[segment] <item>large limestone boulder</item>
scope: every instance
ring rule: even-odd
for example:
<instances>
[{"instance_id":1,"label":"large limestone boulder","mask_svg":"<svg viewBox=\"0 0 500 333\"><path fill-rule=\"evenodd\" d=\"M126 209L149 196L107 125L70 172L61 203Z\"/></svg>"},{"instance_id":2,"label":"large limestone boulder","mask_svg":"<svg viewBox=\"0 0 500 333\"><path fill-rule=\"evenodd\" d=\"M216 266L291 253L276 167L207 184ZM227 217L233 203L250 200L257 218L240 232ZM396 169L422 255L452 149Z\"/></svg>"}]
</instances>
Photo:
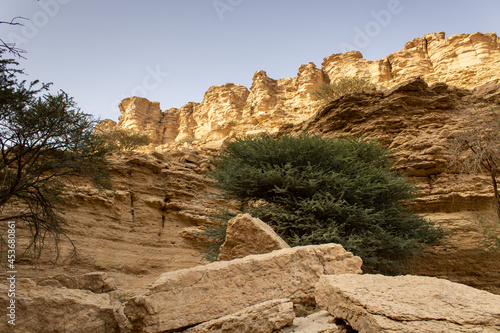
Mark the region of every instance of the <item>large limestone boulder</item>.
<instances>
[{"instance_id":1,"label":"large limestone boulder","mask_svg":"<svg viewBox=\"0 0 500 333\"><path fill-rule=\"evenodd\" d=\"M335 317L343 320L347 326L361 333L404 332L408 333L417 332L500 332L500 296L442 279L418 276L403 276L391 277L379 275L363 275L347 274L336 276L322 276L316 287L316 300L319 306L326 309Z\"/></svg>"},{"instance_id":2,"label":"large limestone boulder","mask_svg":"<svg viewBox=\"0 0 500 333\"><path fill-rule=\"evenodd\" d=\"M142 295L134 297L125 304L125 314L138 332L160 332L188 327L230 314L259 303L275 299L288 298L294 301L304 301L313 299L314 286L323 274L361 273L362 259L343 249L342 245L334 244L316 245L284 249L261 255L253 255L229 261L217 262L202 266L165 273Z\"/></svg>"},{"instance_id":3,"label":"large limestone boulder","mask_svg":"<svg viewBox=\"0 0 500 333\"><path fill-rule=\"evenodd\" d=\"M233 314L209 321L184 331L184 333L221 333L225 332L240 333L271 333L285 326L292 324L295 317L293 303L286 299L280 299L267 301L244 309Z\"/></svg>"},{"instance_id":4,"label":"large limestone boulder","mask_svg":"<svg viewBox=\"0 0 500 333\"><path fill-rule=\"evenodd\" d=\"M290 247L281 237L277 235L271 227L259 219L253 218L248 214L240 214L228 221L225 241L220 250L218 260L231 260L237 258L241 258L251 254L261 254L268 253L273 251Z\"/></svg>"},{"instance_id":5,"label":"large limestone boulder","mask_svg":"<svg viewBox=\"0 0 500 333\"><path fill-rule=\"evenodd\" d=\"M0 308L5 309L11 305L10 300L15 299L15 327L8 323L7 315L0 322L0 332L12 332L63 333L67 332L78 333L114 333L119 331L121 321L117 311L118 305L112 303L108 294L95 294L87 290L83 290L35 286L34 282L28 279L16 281L17 292L14 298L8 298L8 290L6 286L0 285Z\"/></svg>"}]
</instances>

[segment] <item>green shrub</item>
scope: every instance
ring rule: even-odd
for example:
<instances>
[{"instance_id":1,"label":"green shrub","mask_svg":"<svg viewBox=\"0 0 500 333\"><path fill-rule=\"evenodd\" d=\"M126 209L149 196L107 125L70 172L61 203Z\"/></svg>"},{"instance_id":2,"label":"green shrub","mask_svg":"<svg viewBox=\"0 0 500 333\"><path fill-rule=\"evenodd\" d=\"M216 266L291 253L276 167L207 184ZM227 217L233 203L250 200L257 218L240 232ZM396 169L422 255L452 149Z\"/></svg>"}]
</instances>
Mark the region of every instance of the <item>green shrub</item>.
<instances>
[{"instance_id":1,"label":"green shrub","mask_svg":"<svg viewBox=\"0 0 500 333\"><path fill-rule=\"evenodd\" d=\"M109 145L119 150L126 151L132 150L137 148L141 146L147 145L151 143L151 138L147 135L135 130L125 129L116 129L108 131L103 131L100 135L103 140Z\"/></svg>"},{"instance_id":2,"label":"green shrub","mask_svg":"<svg viewBox=\"0 0 500 333\"><path fill-rule=\"evenodd\" d=\"M312 98L321 102L321 104L325 104L339 98L344 95L352 93L360 92L369 91L375 88L375 85L366 79L349 77L344 77L346 78L341 78L331 84L322 84L317 87L312 93Z\"/></svg>"},{"instance_id":3,"label":"green shrub","mask_svg":"<svg viewBox=\"0 0 500 333\"><path fill-rule=\"evenodd\" d=\"M364 260L364 271L394 274L402 272L410 259L423 251L425 244L433 244L443 237L444 233L422 217L411 213L405 204L414 197L412 185L391 169L393 165L388 152L376 143L349 138L331 139L305 135L296 137L283 136L277 139L267 136L231 142L214 162L217 169L209 174L228 197L242 199L244 210L270 224L291 246L328 243L338 243Z\"/></svg>"}]
</instances>

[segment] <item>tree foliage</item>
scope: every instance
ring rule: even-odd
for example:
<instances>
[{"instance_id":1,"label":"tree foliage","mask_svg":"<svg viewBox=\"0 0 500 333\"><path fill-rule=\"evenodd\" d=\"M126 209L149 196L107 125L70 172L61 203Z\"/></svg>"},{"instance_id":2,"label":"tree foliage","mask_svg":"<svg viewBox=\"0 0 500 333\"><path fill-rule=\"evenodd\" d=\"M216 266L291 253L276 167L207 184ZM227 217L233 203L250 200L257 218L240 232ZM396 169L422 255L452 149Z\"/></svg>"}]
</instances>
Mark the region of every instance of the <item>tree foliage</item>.
<instances>
[{"instance_id":1,"label":"tree foliage","mask_svg":"<svg viewBox=\"0 0 500 333\"><path fill-rule=\"evenodd\" d=\"M312 97L316 100L320 101L321 104L325 104L339 98L344 95L352 93L369 91L375 89L375 85L366 79L350 77L345 77L340 79L330 84L322 84L317 87L312 93Z\"/></svg>"},{"instance_id":2,"label":"tree foliage","mask_svg":"<svg viewBox=\"0 0 500 333\"><path fill-rule=\"evenodd\" d=\"M135 149L141 146L147 145L151 143L151 138L147 135L135 130L127 129L112 129L114 130L102 131L99 132L99 136L112 148L117 148L118 150L127 151Z\"/></svg>"},{"instance_id":3,"label":"tree foliage","mask_svg":"<svg viewBox=\"0 0 500 333\"><path fill-rule=\"evenodd\" d=\"M333 139L302 135L297 137L284 136L277 138L267 136L251 139L238 140L229 144L215 161L216 170L210 173L229 198L240 198L244 210L270 224L278 234L292 246L313 244L334 243L342 244L346 249L363 258L365 270L370 272L393 273L401 272L408 260L423 251L425 244L433 244L445 235L424 218L410 212L406 204L414 195L412 186L401 176L392 170L392 163L388 152L375 143L351 138Z\"/></svg>"},{"instance_id":4,"label":"tree foliage","mask_svg":"<svg viewBox=\"0 0 500 333\"><path fill-rule=\"evenodd\" d=\"M77 177L83 177L91 180L97 185L104 188L110 188L110 179L105 158L107 149L100 138L94 134L94 128L97 122L92 115L84 113L79 109L73 99L62 91L56 94L47 93L49 85L36 82L27 85L25 81L18 82L17 77L23 73L16 68L16 61L0 58L0 212L0 221L18 220L27 223L32 234L31 248L38 254L47 238L52 237L58 250L59 235L65 235L62 228L64 221L57 206L62 199L60 194L65 184ZM1 57L5 50L0 50ZM8 204L15 204L17 209Z\"/></svg>"}]
</instances>

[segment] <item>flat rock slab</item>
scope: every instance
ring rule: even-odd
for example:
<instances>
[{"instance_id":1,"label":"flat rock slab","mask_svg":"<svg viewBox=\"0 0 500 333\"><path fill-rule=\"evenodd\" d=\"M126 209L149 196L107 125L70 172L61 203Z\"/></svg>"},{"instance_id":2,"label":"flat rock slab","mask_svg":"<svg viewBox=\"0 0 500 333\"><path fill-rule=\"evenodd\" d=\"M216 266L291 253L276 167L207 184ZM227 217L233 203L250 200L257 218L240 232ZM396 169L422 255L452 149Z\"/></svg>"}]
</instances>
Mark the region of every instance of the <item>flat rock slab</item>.
<instances>
[{"instance_id":1,"label":"flat rock slab","mask_svg":"<svg viewBox=\"0 0 500 333\"><path fill-rule=\"evenodd\" d=\"M361 273L362 260L344 249L340 244L325 244L324 245L306 246L279 250L268 254L254 255L229 261L217 262L202 266L165 273L161 275L145 294L133 298L125 304L125 314L138 332L154 333L183 328L191 326L234 313L247 307L270 300L286 298L297 301L314 299L314 286L323 274Z\"/></svg>"},{"instance_id":2,"label":"flat rock slab","mask_svg":"<svg viewBox=\"0 0 500 333\"><path fill-rule=\"evenodd\" d=\"M228 221L225 242L220 248L218 260L230 260L247 256L253 254L261 254L268 253L273 251L290 247L280 236L276 234L272 228L261 220L248 214L240 214Z\"/></svg>"},{"instance_id":3,"label":"flat rock slab","mask_svg":"<svg viewBox=\"0 0 500 333\"><path fill-rule=\"evenodd\" d=\"M0 322L0 332L27 332L48 333L63 332L86 333L90 332L97 333L114 333L119 331L119 326L117 305L112 303L108 294L95 294L86 290L55 288L48 286L36 286L32 281L31 284L25 283L17 285L18 289L15 296L15 326L8 324L9 317L5 315L5 310L10 304L7 287L0 286L0 305L3 310L2 320Z\"/></svg>"},{"instance_id":4,"label":"flat rock slab","mask_svg":"<svg viewBox=\"0 0 500 333\"><path fill-rule=\"evenodd\" d=\"M335 317L344 320L348 326L361 333L402 332L408 333L419 332L445 332L449 333L460 332L500 332L500 296L467 286L436 278L409 275L393 277L378 275L363 275L347 274L336 276L322 276L316 287L316 303Z\"/></svg>"},{"instance_id":5,"label":"flat rock slab","mask_svg":"<svg viewBox=\"0 0 500 333\"><path fill-rule=\"evenodd\" d=\"M267 301L242 310L236 313L206 322L184 331L184 333L225 333L229 332L236 333L271 333L285 326L292 324L295 317L293 302L287 299Z\"/></svg>"}]
</instances>

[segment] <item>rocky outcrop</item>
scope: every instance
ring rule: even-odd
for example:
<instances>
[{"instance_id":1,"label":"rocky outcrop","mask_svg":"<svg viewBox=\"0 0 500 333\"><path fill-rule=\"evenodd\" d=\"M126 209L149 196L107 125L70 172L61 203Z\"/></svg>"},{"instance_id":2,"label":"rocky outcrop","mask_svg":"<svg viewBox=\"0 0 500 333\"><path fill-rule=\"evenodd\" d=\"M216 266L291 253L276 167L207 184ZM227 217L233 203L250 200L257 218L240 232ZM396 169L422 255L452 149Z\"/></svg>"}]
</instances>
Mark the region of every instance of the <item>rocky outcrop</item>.
<instances>
[{"instance_id":1,"label":"rocky outcrop","mask_svg":"<svg viewBox=\"0 0 500 333\"><path fill-rule=\"evenodd\" d=\"M143 98L133 97L123 100L120 106L121 115L118 127L138 129L148 134L156 145L195 139L206 141L219 140L232 135L241 136L251 130L265 130L274 134L283 123L295 123L304 120L315 112L318 106L311 97L311 93L319 84L333 82L343 77L358 77L368 79L380 86L390 87L413 78L421 77L428 83L443 82L457 87L470 89L489 82L500 82L500 40L495 33L479 33L453 35L445 39L444 31L425 35L406 43L403 49L384 58L374 61L364 59L359 51L351 51L325 57L319 70L314 63L300 65L296 78L271 79L264 71L257 71L254 76L250 91L245 87L231 83L209 87L201 103L189 103L179 109L172 108L162 113L157 102L150 102ZM108 127L113 124L105 123Z\"/></svg>"},{"instance_id":2,"label":"rocky outcrop","mask_svg":"<svg viewBox=\"0 0 500 333\"><path fill-rule=\"evenodd\" d=\"M500 328L500 296L442 279L414 276L404 276L390 277L379 275L354 275L349 274L336 276L322 276L316 287L316 300L318 305L326 309L349 331L354 330L361 333L375 332L379 333L390 332L451 332L455 333L464 332L498 332Z\"/></svg>"},{"instance_id":3,"label":"rocky outcrop","mask_svg":"<svg viewBox=\"0 0 500 333\"><path fill-rule=\"evenodd\" d=\"M275 251L269 254L253 255L230 261L217 262L202 266L165 273L144 294L132 298L125 304L125 314L137 331L150 333L183 328L224 316L265 301L284 298L299 302L309 300L313 297L314 286L322 274L361 273L361 259L344 250L341 245L327 244L323 245L299 247Z\"/></svg>"},{"instance_id":4,"label":"rocky outcrop","mask_svg":"<svg viewBox=\"0 0 500 333\"><path fill-rule=\"evenodd\" d=\"M291 127L283 127L281 133L315 133L331 137L346 135L376 140L395 152L396 164L397 169L412 179L421 182L419 186L421 197L414 206L419 210L425 212L453 211L456 204L471 209L484 209L489 203L492 194L487 185L479 186L481 176L472 177L458 173L450 164L450 143L454 136L468 125L467 114L473 110L489 111L493 107L482 95L470 90L459 89L442 83L429 86L423 79L412 79L385 91L344 96L323 107L304 123ZM461 186L447 187L453 183ZM500 91L500 85L496 85L496 91Z\"/></svg>"},{"instance_id":5,"label":"rocky outcrop","mask_svg":"<svg viewBox=\"0 0 500 333\"><path fill-rule=\"evenodd\" d=\"M193 118L196 124L193 132L195 138L205 138L208 140L216 140L232 134L232 129L237 121L241 119L242 111L249 93L248 89L243 86L229 83L225 85L210 87L206 93L202 102L197 106L193 112Z\"/></svg>"},{"instance_id":6,"label":"rocky outcrop","mask_svg":"<svg viewBox=\"0 0 500 333\"><path fill-rule=\"evenodd\" d=\"M122 115L119 118L118 127L134 130L142 132L150 137L153 144L158 144L162 143L162 139L161 134L163 130L160 125L162 118L162 113L159 102L151 102L145 98L137 97L130 97L125 99L119 104L119 108Z\"/></svg>"},{"instance_id":7,"label":"rocky outcrop","mask_svg":"<svg viewBox=\"0 0 500 333\"><path fill-rule=\"evenodd\" d=\"M285 326L291 325L295 317L293 303L286 299L281 299L277 300L270 300L244 309L233 314L209 321L184 331L186 333L221 333L225 332L244 333L248 332L257 333L271 333Z\"/></svg>"},{"instance_id":8,"label":"rocky outcrop","mask_svg":"<svg viewBox=\"0 0 500 333\"><path fill-rule=\"evenodd\" d=\"M487 33L459 34L445 38L445 32L426 34L421 38L417 38L405 44L404 48L397 52L393 53L382 59L374 61L365 60L359 51L352 51L340 54L334 54L325 58L322 63L322 68L326 73L331 81L345 76L366 78L375 83L389 87L419 76L429 83L442 82L462 88L472 88L493 81L499 82L500 76L498 70L500 63L500 40L495 33Z\"/></svg>"},{"instance_id":9,"label":"rocky outcrop","mask_svg":"<svg viewBox=\"0 0 500 333\"><path fill-rule=\"evenodd\" d=\"M257 218L253 218L248 214L241 214L228 221L225 241L220 248L218 260L230 260L244 257L251 254L259 254L268 253L273 251L290 247L282 238L278 236L270 226Z\"/></svg>"}]
</instances>

